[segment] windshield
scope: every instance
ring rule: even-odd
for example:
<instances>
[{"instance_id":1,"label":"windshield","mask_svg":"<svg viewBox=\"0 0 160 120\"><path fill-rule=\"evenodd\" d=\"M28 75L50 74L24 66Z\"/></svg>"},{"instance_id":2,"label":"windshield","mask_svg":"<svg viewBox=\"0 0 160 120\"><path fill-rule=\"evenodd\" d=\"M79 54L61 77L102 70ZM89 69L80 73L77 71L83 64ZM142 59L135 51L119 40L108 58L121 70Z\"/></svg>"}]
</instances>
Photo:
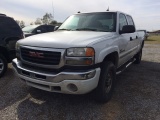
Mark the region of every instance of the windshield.
<instances>
[{"instance_id":1,"label":"windshield","mask_svg":"<svg viewBox=\"0 0 160 120\"><path fill-rule=\"evenodd\" d=\"M86 31L94 31L111 32L115 32L116 30L116 13L112 12L105 12L107 13L103 12L105 13L90 13L78 14L70 16L61 26L58 30L69 30Z\"/></svg>"},{"instance_id":2,"label":"windshield","mask_svg":"<svg viewBox=\"0 0 160 120\"><path fill-rule=\"evenodd\" d=\"M40 25L29 25L31 26L27 26L22 29L23 32L32 33L33 30L39 26Z\"/></svg>"}]
</instances>

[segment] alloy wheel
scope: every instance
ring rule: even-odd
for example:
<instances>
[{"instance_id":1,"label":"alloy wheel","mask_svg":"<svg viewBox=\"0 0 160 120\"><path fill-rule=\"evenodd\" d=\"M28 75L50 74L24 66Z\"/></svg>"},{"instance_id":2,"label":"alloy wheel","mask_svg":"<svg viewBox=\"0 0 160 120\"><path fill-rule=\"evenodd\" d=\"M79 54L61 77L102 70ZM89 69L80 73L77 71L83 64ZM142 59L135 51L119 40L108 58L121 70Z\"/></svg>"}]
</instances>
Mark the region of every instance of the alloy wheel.
<instances>
[{"instance_id":1,"label":"alloy wheel","mask_svg":"<svg viewBox=\"0 0 160 120\"><path fill-rule=\"evenodd\" d=\"M109 71L107 75L107 77L105 81L105 92L108 93L110 92L112 85L113 78L112 73L112 71Z\"/></svg>"},{"instance_id":2,"label":"alloy wheel","mask_svg":"<svg viewBox=\"0 0 160 120\"><path fill-rule=\"evenodd\" d=\"M4 63L2 59L0 57L0 72L1 74L4 68Z\"/></svg>"}]
</instances>

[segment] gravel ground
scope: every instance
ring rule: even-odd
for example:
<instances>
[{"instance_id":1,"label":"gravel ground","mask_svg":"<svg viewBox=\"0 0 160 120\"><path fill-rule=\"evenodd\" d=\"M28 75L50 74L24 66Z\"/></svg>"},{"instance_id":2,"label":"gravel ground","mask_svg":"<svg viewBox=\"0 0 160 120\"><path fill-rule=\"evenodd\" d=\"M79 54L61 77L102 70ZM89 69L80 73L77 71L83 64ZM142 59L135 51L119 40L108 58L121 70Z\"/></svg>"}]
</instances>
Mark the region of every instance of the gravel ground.
<instances>
[{"instance_id":1,"label":"gravel ground","mask_svg":"<svg viewBox=\"0 0 160 120\"><path fill-rule=\"evenodd\" d=\"M160 120L160 73L159 75L160 67L160 45L152 45L146 44L143 50L143 62L139 65L132 65L121 74L117 78L117 83L112 99L108 103L104 104L100 104L95 102L91 94L77 96L75 95L67 95L61 94L51 93L28 87L22 82L18 78L13 71L11 64L4 78L0 78L0 120L17 120L15 119L24 120L107 120L142 120Z\"/></svg>"}]
</instances>

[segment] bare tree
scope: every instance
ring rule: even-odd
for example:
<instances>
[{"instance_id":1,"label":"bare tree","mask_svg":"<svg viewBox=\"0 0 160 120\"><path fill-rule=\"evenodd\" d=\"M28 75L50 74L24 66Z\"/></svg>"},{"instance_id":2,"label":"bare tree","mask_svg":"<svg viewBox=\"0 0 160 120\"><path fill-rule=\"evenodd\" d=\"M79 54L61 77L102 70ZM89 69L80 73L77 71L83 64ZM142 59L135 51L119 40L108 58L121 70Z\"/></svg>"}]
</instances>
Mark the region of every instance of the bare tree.
<instances>
[{"instance_id":1,"label":"bare tree","mask_svg":"<svg viewBox=\"0 0 160 120\"><path fill-rule=\"evenodd\" d=\"M31 25L36 24L34 25L48 24L55 25L60 24L62 23L59 23L55 20L53 20L53 17L51 13L46 13L45 16L44 14L42 18L37 18L35 22L33 24L33 22L29 24Z\"/></svg>"},{"instance_id":2,"label":"bare tree","mask_svg":"<svg viewBox=\"0 0 160 120\"><path fill-rule=\"evenodd\" d=\"M54 20L49 23L52 25L56 25L58 22Z\"/></svg>"},{"instance_id":3,"label":"bare tree","mask_svg":"<svg viewBox=\"0 0 160 120\"><path fill-rule=\"evenodd\" d=\"M21 20L19 24L21 28L24 28L25 27L25 23L22 19L22 22Z\"/></svg>"},{"instance_id":4,"label":"bare tree","mask_svg":"<svg viewBox=\"0 0 160 120\"><path fill-rule=\"evenodd\" d=\"M20 26L20 21L19 20L15 20L19 26Z\"/></svg>"},{"instance_id":5,"label":"bare tree","mask_svg":"<svg viewBox=\"0 0 160 120\"><path fill-rule=\"evenodd\" d=\"M34 25L33 21L32 23L31 21L30 25Z\"/></svg>"},{"instance_id":6,"label":"bare tree","mask_svg":"<svg viewBox=\"0 0 160 120\"><path fill-rule=\"evenodd\" d=\"M41 25L42 23L42 22L41 18L37 18L35 22L35 25Z\"/></svg>"},{"instance_id":7,"label":"bare tree","mask_svg":"<svg viewBox=\"0 0 160 120\"><path fill-rule=\"evenodd\" d=\"M47 13L43 16L42 20L43 24L50 24L53 19L53 18L52 14Z\"/></svg>"}]
</instances>

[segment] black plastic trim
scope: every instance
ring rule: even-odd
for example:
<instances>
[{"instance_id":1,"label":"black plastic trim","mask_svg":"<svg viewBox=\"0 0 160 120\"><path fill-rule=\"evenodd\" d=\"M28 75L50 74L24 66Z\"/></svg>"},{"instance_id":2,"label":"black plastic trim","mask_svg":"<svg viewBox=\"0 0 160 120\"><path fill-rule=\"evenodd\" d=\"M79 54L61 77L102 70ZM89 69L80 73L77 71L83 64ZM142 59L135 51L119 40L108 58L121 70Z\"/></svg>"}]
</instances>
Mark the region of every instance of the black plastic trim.
<instances>
[{"instance_id":1,"label":"black plastic trim","mask_svg":"<svg viewBox=\"0 0 160 120\"><path fill-rule=\"evenodd\" d=\"M26 64L22 63L22 66L29 68L33 68L32 69L34 68L36 70L37 69L38 70L42 70L48 72L58 73L63 71L64 72L76 72L77 70L77 72L89 70L99 68L101 65L101 63L96 64L89 66L70 66L66 65L58 69L47 68L37 67L39 66L35 67L37 66L33 66Z\"/></svg>"}]
</instances>

